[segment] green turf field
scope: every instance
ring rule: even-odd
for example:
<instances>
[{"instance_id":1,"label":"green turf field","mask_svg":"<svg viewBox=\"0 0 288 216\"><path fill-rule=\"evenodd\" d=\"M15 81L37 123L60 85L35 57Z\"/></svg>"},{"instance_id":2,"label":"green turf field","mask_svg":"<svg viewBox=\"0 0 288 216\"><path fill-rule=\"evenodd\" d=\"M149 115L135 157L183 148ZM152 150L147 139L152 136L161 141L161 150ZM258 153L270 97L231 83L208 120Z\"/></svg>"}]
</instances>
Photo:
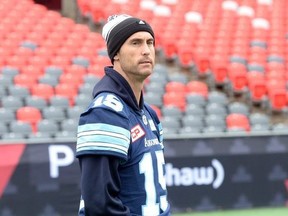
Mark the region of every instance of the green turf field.
<instances>
[{"instance_id":1,"label":"green turf field","mask_svg":"<svg viewBox=\"0 0 288 216\"><path fill-rule=\"evenodd\" d=\"M180 214L173 214L173 216L288 216L288 208L282 207L284 208L261 208L257 209L237 210L229 210L221 211L203 212L199 212Z\"/></svg>"}]
</instances>

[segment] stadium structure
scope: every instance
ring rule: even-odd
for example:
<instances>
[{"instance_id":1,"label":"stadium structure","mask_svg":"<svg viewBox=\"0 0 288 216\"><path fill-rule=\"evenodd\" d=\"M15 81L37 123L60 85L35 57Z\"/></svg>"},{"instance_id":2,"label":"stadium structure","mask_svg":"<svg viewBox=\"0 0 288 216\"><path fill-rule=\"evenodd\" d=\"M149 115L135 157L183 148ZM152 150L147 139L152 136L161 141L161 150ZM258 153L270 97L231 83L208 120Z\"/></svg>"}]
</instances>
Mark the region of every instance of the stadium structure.
<instances>
[{"instance_id":1,"label":"stadium structure","mask_svg":"<svg viewBox=\"0 0 288 216\"><path fill-rule=\"evenodd\" d=\"M148 79L144 89L145 99L157 112L163 124L166 161L166 178L170 201L173 212L208 211L223 209L235 209L286 206L288 199L288 120L287 116L288 44L288 2L284 0L68 0L58 1L0 0L0 174L0 216L15 215L76 215L80 198L78 162L75 158L75 145L79 115L85 109L92 98L92 89L104 74L103 67L111 64L106 52L106 46L101 34L101 28L110 14L126 13L148 21L155 31L157 59L153 74Z\"/></svg>"}]
</instances>

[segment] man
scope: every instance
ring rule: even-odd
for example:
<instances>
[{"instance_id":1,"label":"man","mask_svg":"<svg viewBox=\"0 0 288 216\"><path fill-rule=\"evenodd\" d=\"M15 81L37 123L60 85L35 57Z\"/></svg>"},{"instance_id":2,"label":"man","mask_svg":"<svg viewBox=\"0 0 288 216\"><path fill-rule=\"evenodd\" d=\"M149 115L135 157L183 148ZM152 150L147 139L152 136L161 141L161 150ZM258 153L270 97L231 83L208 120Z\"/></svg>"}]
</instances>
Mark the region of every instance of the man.
<instances>
[{"instance_id":1,"label":"man","mask_svg":"<svg viewBox=\"0 0 288 216\"><path fill-rule=\"evenodd\" d=\"M81 172L81 197L79 215L106 215L143 215L154 216L158 215L165 216L170 215L170 207L167 201L167 195L164 166L162 127L156 114L144 101L142 91L145 79L151 74L155 63L155 48L154 33L150 25L143 20L126 15L114 15L109 18L103 29L102 34L107 44L108 54L113 66L105 68L105 76L95 86L93 92L94 99L86 111L81 114L78 129L77 150L76 155L79 160Z\"/></svg>"}]
</instances>

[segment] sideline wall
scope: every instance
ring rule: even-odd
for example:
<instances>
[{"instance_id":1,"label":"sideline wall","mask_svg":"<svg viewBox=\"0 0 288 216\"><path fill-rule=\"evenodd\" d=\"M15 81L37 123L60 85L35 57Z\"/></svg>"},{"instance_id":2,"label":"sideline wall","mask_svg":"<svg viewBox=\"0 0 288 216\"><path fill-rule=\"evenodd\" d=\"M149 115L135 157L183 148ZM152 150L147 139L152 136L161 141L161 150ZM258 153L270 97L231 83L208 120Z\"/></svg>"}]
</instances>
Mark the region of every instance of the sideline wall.
<instances>
[{"instance_id":1,"label":"sideline wall","mask_svg":"<svg viewBox=\"0 0 288 216\"><path fill-rule=\"evenodd\" d=\"M165 139L166 169L166 179L168 187L169 197L173 212L183 212L191 210L203 211L220 209L247 208L266 206L285 206L288 200L288 136L266 136L232 137L221 138ZM44 215L65 216L77 214L80 194L79 189L79 170L78 163L75 157L75 143L71 142L56 143L50 142L30 144L18 143L0 144L0 216L5 215L25 216Z\"/></svg>"}]
</instances>

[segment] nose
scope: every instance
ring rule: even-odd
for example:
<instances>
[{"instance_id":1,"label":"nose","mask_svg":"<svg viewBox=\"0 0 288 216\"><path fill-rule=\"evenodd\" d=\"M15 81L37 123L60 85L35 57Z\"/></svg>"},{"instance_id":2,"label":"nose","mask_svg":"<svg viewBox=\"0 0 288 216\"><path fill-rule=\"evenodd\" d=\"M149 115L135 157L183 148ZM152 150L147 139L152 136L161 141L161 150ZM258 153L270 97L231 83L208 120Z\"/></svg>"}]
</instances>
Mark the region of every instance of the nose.
<instances>
[{"instance_id":1,"label":"nose","mask_svg":"<svg viewBox=\"0 0 288 216\"><path fill-rule=\"evenodd\" d=\"M144 43L142 51L143 56L144 55L149 55L151 51L149 45L146 43Z\"/></svg>"}]
</instances>

